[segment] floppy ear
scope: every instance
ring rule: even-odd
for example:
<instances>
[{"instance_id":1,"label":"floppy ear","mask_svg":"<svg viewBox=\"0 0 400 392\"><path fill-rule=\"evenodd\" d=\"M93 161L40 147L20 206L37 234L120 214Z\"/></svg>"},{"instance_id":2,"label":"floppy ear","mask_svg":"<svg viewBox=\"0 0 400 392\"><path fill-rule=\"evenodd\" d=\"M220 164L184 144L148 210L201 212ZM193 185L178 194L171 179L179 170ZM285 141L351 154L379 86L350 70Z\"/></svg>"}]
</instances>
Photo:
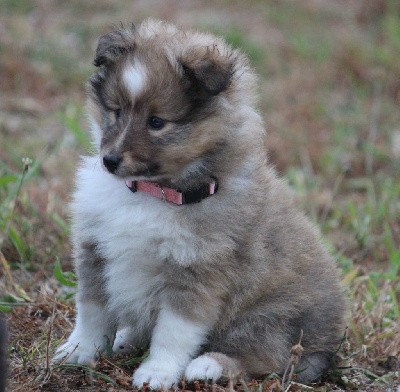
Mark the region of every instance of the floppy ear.
<instances>
[{"instance_id":1,"label":"floppy ear","mask_svg":"<svg viewBox=\"0 0 400 392\"><path fill-rule=\"evenodd\" d=\"M202 95L215 96L225 90L229 85L233 74L234 58L231 53L220 54L217 47L197 47L191 49L183 55L180 61L184 71L184 76L190 83L190 92Z\"/></svg>"},{"instance_id":2,"label":"floppy ear","mask_svg":"<svg viewBox=\"0 0 400 392\"><path fill-rule=\"evenodd\" d=\"M135 29L134 25L131 25L130 29L124 28L117 29L103 35L99 39L98 45L96 51L96 56L94 61L94 65L98 67L102 65L108 65L114 62L124 54L133 51L135 47L135 39L134 35Z\"/></svg>"}]
</instances>

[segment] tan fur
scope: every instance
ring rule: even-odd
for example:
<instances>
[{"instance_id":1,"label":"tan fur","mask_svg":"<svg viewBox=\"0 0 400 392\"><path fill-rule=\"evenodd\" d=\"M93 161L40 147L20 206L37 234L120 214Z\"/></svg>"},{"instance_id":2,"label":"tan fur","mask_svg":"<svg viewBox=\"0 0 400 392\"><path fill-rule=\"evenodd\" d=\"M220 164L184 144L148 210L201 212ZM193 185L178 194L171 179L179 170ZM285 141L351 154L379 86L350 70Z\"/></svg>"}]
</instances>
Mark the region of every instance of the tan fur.
<instances>
[{"instance_id":1,"label":"tan fur","mask_svg":"<svg viewBox=\"0 0 400 392\"><path fill-rule=\"evenodd\" d=\"M171 255L145 272L154 277L161 277L159 285L150 296L148 320L146 330L140 341L148 343L160 308L166 304L174 312L195 323L208 327L207 339L192 355L205 353L220 362L227 373L242 371L250 375L261 375L270 372L283 372L290 356L290 347L298 341L302 329L304 351L299 379L309 381L318 377L329 364L343 332L344 301L334 262L322 245L318 231L298 209L285 182L277 178L274 170L267 161L264 143L264 127L256 108L256 78L245 56L214 36L192 31L184 31L170 24L149 20L136 29L120 29L104 35L100 40L95 62L101 68L89 83L89 110L92 118L101 130L100 157L113 153L123 158L114 174L118 178L145 178L185 190L217 178L219 185L218 193L197 204L178 207L174 212L175 226L169 230L185 229L188 234L183 240L196 256L181 259ZM102 243L80 244L100 218L88 218L75 213L75 242L80 298L95 296L96 290L103 293L105 264L114 262L102 256ZM127 90L121 77L125 68L138 62L144 65L147 76L144 89L134 98ZM148 118L154 115L167 120L166 126L159 131L148 128ZM129 315L119 317L126 324L136 325L138 318L124 310ZM153 240L152 250L162 245L164 239ZM160 206L160 211L170 212L175 206ZM122 110L119 119L114 111L118 109ZM101 276L98 280L89 277L94 274Z\"/></svg>"}]
</instances>

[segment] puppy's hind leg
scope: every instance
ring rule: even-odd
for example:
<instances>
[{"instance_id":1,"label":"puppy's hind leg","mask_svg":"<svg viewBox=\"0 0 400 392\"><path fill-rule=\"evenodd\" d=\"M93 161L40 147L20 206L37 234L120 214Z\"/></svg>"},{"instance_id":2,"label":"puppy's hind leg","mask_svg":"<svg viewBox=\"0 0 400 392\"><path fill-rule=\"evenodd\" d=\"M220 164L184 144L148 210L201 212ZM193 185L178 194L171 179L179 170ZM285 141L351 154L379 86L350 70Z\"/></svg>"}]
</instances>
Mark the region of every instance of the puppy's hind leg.
<instances>
[{"instance_id":1,"label":"puppy's hind leg","mask_svg":"<svg viewBox=\"0 0 400 392\"><path fill-rule=\"evenodd\" d=\"M191 361L187 367L185 373L185 377L188 381L212 379L212 380L216 381L223 377L231 379L237 378L243 371L239 361L228 356L222 353L214 352L207 352Z\"/></svg>"},{"instance_id":2,"label":"puppy's hind leg","mask_svg":"<svg viewBox=\"0 0 400 392\"><path fill-rule=\"evenodd\" d=\"M92 364L99 352L103 351L107 347L107 343L113 343L115 332L115 326L110 317L107 311L106 302L104 274L104 265L105 261L97 254L95 244L91 243L83 243L78 246L76 258L76 271L78 276L77 309L77 314L76 323L73 331L65 343L58 348L53 359L54 363L64 360L69 363Z\"/></svg>"},{"instance_id":3,"label":"puppy's hind leg","mask_svg":"<svg viewBox=\"0 0 400 392\"><path fill-rule=\"evenodd\" d=\"M128 326L118 330L116 334L113 346L113 352L118 354L129 353L133 352L137 350L136 343L136 338L137 332L132 328Z\"/></svg>"},{"instance_id":4,"label":"puppy's hind leg","mask_svg":"<svg viewBox=\"0 0 400 392\"><path fill-rule=\"evenodd\" d=\"M309 383L315 381L320 378L323 372L330 367L333 363L333 353L329 352L317 352L305 356L301 359L299 364L296 369L296 380L302 383Z\"/></svg>"}]
</instances>

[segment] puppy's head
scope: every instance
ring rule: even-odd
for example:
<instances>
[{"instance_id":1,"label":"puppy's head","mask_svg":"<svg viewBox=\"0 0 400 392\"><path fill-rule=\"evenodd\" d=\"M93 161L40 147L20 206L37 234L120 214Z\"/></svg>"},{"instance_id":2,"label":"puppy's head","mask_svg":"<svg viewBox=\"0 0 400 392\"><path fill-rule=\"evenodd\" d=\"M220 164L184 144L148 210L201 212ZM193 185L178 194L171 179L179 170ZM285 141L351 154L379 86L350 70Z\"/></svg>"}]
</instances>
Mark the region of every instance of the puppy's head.
<instances>
[{"instance_id":1,"label":"puppy's head","mask_svg":"<svg viewBox=\"0 0 400 392\"><path fill-rule=\"evenodd\" d=\"M222 40L210 35L189 31L183 31L167 23L149 20L137 28L120 28L102 36L99 41L94 63L100 70L89 79L89 109L93 124L93 130L100 149L101 160L106 170L115 175L127 179L171 180L193 176L210 176L221 152L232 137L232 131L238 119L235 110L240 76L249 71L246 59L238 52L227 46Z\"/></svg>"}]
</instances>

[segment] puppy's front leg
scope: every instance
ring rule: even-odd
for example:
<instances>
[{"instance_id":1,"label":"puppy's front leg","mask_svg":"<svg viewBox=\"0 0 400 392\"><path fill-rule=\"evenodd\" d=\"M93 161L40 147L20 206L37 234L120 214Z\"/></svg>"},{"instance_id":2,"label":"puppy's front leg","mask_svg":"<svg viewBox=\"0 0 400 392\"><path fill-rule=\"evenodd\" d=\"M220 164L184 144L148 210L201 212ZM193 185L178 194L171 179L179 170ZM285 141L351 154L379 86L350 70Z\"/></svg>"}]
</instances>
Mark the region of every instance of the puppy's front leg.
<instances>
[{"instance_id":1,"label":"puppy's front leg","mask_svg":"<svg viewBox=\"0 0 400 392\"><path fill-rule=\"evenodd\" d=\"M53 360L55 362L60 362L64 360L69 363L75 363L93 365L95 360L99 353L105 349L108 340L112 339L112 332L108 328L108 321L105 315L104 309L99 302L88 301L78 301L76 306L77 308L77 317L75 326L73 331L65 343L58 348Z\"/></svg>"},{"instance_id":2,"label":"puppy's front leg","mask_svg":"<svg viewBox=\"0 0 400 392\"><path fill-rule=\"evenodd\" d=\"M173 385L177 385L179 378L192 358L197 352L200 346L203 342L209 329L206 325L199 322L192 321L184 317L167 305L163 305L158 316L157 323L153 331L150 349L150 354L148 358L135 372L133 378L133 384L138 387L142 387L144 383L148 383L151 389L169 388Z\"/></svg>"},{"instance_id":3,"label":"puppy's front leg","mask_svg":"<svg viewBox=\"0 0 400 392\"><path fill-rule=\"evenodd\" d=\"M105 349L108 340L111 344L114 337L115 331L115 326L108 313L107 308L105 292L104 267L105 261L100 257L96 251L96 246L92 243L84 242L78 246L76 253L76 271L78 276L77 309L77 314L76 323L73 331L65 343L58 348L53 361L58 362L64 360L69 363L92 364L98 353Z\"/></svg>"}]
</instances>

